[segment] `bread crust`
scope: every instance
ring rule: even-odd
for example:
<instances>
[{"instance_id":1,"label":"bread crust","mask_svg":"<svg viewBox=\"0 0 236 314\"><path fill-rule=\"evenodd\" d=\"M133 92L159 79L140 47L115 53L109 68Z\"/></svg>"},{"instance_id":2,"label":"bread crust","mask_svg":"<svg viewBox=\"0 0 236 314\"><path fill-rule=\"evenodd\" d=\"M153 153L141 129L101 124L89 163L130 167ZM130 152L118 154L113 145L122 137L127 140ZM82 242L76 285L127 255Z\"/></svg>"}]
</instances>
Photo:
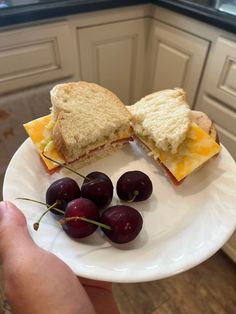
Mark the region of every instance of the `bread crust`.
<instances>
[{"instance_id":1,"label":"bread crust","mask_svg":"<svg viewBox=\"0 0 236 314\"><path fill-rule=\"evenodd\" d=\"M65 140L63 138L63 134L62 136L60 129L59 124L57 121L53 130L53 139L55 146L60 153L66 161L67 157L65 156L67 155L66 153L68 150Z\"/></svg>"}]
</instances>

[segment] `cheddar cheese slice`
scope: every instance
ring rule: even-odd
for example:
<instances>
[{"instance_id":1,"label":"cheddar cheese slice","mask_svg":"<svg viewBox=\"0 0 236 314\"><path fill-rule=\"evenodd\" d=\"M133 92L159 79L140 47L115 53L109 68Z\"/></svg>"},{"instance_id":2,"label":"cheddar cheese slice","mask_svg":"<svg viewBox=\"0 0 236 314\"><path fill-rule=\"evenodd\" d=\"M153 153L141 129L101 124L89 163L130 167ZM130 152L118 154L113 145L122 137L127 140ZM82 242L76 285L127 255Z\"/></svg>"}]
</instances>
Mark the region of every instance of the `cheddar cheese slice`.
<instances>
[{"instance_id":1,"label":"cheddar cheese slice","mask_svg":"<svg viewBox=\"0 0 236 314\"><path fill-rule=\"evenodd\" d=\"M45 153L44 154L52 159L57 161L61 163L65 162L61 155L59 154L54 146L52 138L52 133L53 125L51 117L51 115L47 115L47 116L42 117L27 123L23 125L25 129L32 141L41 157L49 170L51 170L59 166L55 163L49 160L42 155L43 151Z\"/></svg>"},{"instance_id":2,"label":"cheddar cheese slice","mask_svg":"<svg viewBox=\"0 0 236 314\"><path fill-rule=\"evenodd\" d=\"M219 153L221 148L219 144L215 142L215 140L197 125L192 122L186 136L185 140L180 144L177 153L173 154L171 152L158 149L155 144L150 138L146 137L140 137L141 141L151 150L154 158L160 160L168 169L174 176L178 181L180 181L215 155Z\"/></svg>"}]
</instances>

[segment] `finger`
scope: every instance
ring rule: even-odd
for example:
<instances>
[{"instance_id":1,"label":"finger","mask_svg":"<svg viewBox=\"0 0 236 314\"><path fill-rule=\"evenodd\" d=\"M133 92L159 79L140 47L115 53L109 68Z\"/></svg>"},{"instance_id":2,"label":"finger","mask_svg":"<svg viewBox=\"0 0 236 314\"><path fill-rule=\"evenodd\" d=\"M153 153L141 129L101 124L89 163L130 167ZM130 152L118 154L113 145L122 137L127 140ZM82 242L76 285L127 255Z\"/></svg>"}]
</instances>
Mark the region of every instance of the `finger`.
<instances>
[{"instance_id":1,"label":"finger","mask_svg":"<svg viewBox=\"0 0 236 314\"><path fill-rule=\"evenodd\" d=\"M24 216L20 210L16 206L10 202L0 202L0 255L3 259L4 256L10 252L13 252L23 247L23 246L32 245L33 243L32 239L28 231L26 220Z\"/></svg>"}]
</instances>

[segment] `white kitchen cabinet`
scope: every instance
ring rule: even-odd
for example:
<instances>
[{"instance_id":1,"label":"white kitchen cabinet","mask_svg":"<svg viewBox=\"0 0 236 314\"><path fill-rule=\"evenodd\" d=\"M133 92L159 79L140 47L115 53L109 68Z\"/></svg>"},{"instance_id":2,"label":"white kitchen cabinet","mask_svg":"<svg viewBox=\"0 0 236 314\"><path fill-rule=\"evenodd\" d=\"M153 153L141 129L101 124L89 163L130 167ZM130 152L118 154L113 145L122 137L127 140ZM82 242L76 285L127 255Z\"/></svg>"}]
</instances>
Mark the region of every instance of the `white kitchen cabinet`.
<instances>
[{"instance_id":1,"label":"white kitchen cabinet","mask_svg":"<svg viewBox=\"0 0 236 314\"><path fill-rule=\"evenodd\" d=\"M204 111L209 115L216 124L219 134L221 143L227 148L236 160L236 38L231 37L231 39L219 36L213 47L211 55L206 65L206 70L203 77L200 92L196 104L195 109Z\"/></svg>"},{"instance_id":2,"label":"white kitchen cabinet","mask_svg":"<svg viewBox=\"0 0 236 314\"><path fill-rule=\"evenodd\" d=\"M143 96L143 77L144 67L145 37L145 33L147 20L143 18L139 19L106 24L78 29L79 54L81 69L81 79L90 82L95 82L109 89L119 96L123 102L127 105L131 104Z\"/></svg>"},{"instance_id":3,"label":"white kitchen cabinet","mask_svg":"<svg viewBox=\"0 0 236 314\"><path fill-rule=\"evenodd\" d=\"M0 33L0 94L8 93L17 90L27 88L48 82L75 76L76 52L73 43L73 39L68 25L64 22L58 22L56 23L50 23L39 26L31 26L13 30L5 31Z\"/></svg>"},{"instance_id":4,"label":"white kitchen cabinet","mask_svg":"<svg viewBox=\"0 0 236 314\"><path fill-rule=\"evenodd\" d=\"M227 105L236 111L236 35L235 37L235 41L220 37L218 38L211 58L209 62L208 72L206 73L207 79L207 86L205 86L205 90L215 98L222 102L223 104Z\"/></svg>"},{"instance_id":5,"label":"white kitchen cabinet","mask_svg":"<svg viewBox=\"0 0 236 314\"><path fill-rule=\"evenodd\" d=\"M204 69L204 64L206 60L209 47L209 41L179 29L158 21L153 20L149 37L149 63L147 77L147 90L150 92L171 88L180 87L187 91L189 106L193 106L198 86L200 82L202 73Z\"/></svg>"}]
</instances>

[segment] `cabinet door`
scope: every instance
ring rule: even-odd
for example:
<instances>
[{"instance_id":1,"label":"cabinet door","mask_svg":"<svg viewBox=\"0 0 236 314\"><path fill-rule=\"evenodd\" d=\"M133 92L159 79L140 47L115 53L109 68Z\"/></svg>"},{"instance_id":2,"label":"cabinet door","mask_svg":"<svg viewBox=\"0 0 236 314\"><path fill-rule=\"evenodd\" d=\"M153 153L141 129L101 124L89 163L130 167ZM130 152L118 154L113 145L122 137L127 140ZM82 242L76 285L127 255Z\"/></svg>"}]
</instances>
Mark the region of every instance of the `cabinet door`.
<instances>
[{"instance_id":1,"label":"cabinet door","mask_svg":"<svg viewBox=\"0 0 236 314\"><path fill-rule=\"evenodd\" d=\"M236 40L234 41L219 37L217 41L216 45L211 58L210 65L207 72L206 87L207 91L215 98L220 100L232 108L236 110Z\"/></svg>"},{"instance_id":2,"label":"cabinet door","mask_svg":"<svg viewBox=\"0 0 236 314\"><path fill-rule=\"evenodd\" d=\"M189 33L180 30L169 26L163 23L157 21L153 21L150 38L149 39L149 67L147 75L147 80L149 88L149 92L171 88L180 87L187 91L188 95L188 101L191 107L193 106L195 97L207 55L209 46L209 42Z\"/></svg>"},{"instance_id":3,"label":"cabinet door","mask_svg":"<svg viewBox=\"0 0 236 314\"><path fill-rule=\"evenodd\" d=\"M108 24L80 29L78 29L79 55L81 63L81 78L86 81L97 83L111 90L127 105L131 104L143 96L143 70L145 42L145 29L146 19L140 20L133 20Z\"/></svg>"}]
</instances>

